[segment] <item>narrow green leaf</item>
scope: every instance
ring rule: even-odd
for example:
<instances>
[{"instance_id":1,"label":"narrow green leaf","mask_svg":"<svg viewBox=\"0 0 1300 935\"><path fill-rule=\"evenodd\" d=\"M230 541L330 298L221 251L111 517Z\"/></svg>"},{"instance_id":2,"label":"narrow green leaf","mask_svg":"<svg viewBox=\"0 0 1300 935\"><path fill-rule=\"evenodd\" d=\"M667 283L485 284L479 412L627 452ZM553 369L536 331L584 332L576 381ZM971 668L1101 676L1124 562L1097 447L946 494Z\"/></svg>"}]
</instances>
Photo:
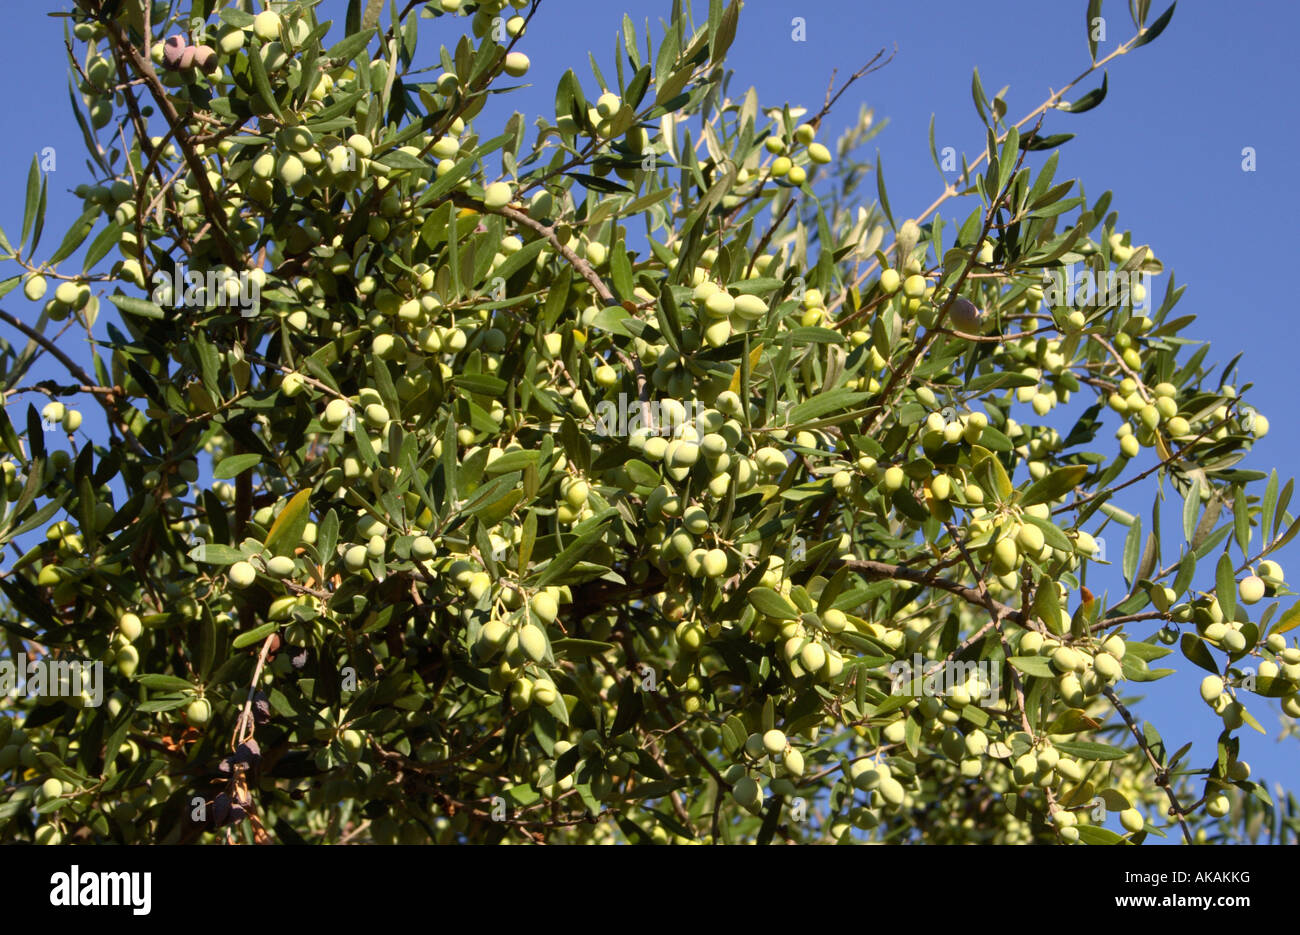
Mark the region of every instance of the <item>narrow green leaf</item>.
<instances>
[{"instance_id":1,"label":"narrow green leaf","mask_svg":"<svg viewBox=\"0 0 1300 935\"><path fill-rule=\"evenodd\" d=\"M140 317L155 319L161 319L165 317L164 312L158 305L148 300L117 293L109 296L109 300L123 312Z\"/></svg>"},{"instance_id":2,"label":"narrow green leaf","mask_svg":"<svg viewBox=\"0 0 1300 935\"><path fill-rule=\"evenodd\" d=\"M756 587L751 589L746 596L749 603L759 612L776 619L795 620L799 619L799 613L786 597L773 589L765 587Z\"/></svg>"},{"instance_id":3,"label":"narrow green leaf","mask_svg":"<svg viewBox=\"0 0 1300 935\"><path fill-rule=\"evenodd\" d=\"M1180 639L1180 648L1184 656L1194 664L1216 675L1220 673L1212 655L1201 638L1189 632L1184 632Z\"/></svg>"},{"instance_id":4,"label":"narrow green leaf","mask_svg":"<svg viewBox=\"0 0 1300 935\"><path fill-rule=\"evenodd\" d=\"M1185 498L1182 517L1185 540L1191 544L1200 512L1201 499L1199 482L1193 481Z\"/></svg>"},{"instance_id":5,"label":"narrow green leaf","mask_svg":"<svg viewBox=\"0 0 1300 935\"><path fill-rule=\"evenodd\" d=\"M1089 469L1086 465L1075 465L1062 468L1052 472L1030 486L1020 498L1020 505L1026 506L1053 501L1077 486L1088 473Z\"/></svg>"},{"instance_id":6,"label":"narrow green leaf","mask_svg":"<svg viewBox=\"0 0 1300 935\"><path fill-rule=\"evenodd\" d=\"M283 122L284 118L271 87L259 46L248 50L249 71L255 88L263 102L279 121Z\"/></svg>"},{"instance_id":7,"label":"narrow green leaf","mask_svg":"<svg viewBox=\"0 0 1300 935\"><path fill-rule=\"evenodd\" d=\"M1078 759L1090 761L1106 761L1122 759L1129 754L1124 750L1110 745L1093 742L1079 741L1070 742L1064 741L1054 741L1053 744L1061 753Z\"/></svg>"},{"instance_id":8,"label":"narrow green leaf","mask_svg":"<svg viewBox=\"0 0 1300 935\"><path fill-rule=\"evenodd\" d=\"M277 630L280 625L272 620L250 631L241 634L232 641L232 648L239 649L259 642Z\"/></svg>"},{"instance_id":9,"label":"narrow green leaf","mask_svg":"<svg viewBox=\"0 0 1300 935\"><path fill-rule=\"evenodd\" d=\"M1248 548L1251 536L1249 509L1243 485L1237 485L1234 489L1233 520L1235 539L1244 556L1248 554Z\"/></svg>"},{"instance_id":10,"label":"narrow green leaf","mask_svg":"<svg viewBox=\"0 0 1300 935\"><path fill-rule=\"evenodd\" d=\"M1068 113L1078 114L1086 112L1100 105L1105 99L1108 89L1108 73L1104 73L1102 83L1100 87L1088 92L1073 102L1063 103L1058 108Z\"/></svg>"},{"instance_id":11,"label":"narrow green leaf","mask_svg":"<svg viewBox=\"0 0 1300 935\"><path fill-rule=\"evenodd\" d=\"M876 177L878 196L881 207L889 221L892 229L897 230L897 225L894 220L887 195L883 173L883 159L878 149L876 163ZM902 259L896 257L896 261Z\"/></svg>"},{"instance_id":12,"label":"narrow green leaf","mask_svg":"<svg viewBox=\"0 0 1300 935\"><path fill-rule=\"evenodd\" d=\"M1134 49L1150 43L1156 39L1164 30L1172 18L1176 5L1176 1L1153 23L1149 26L1133 44Z\"/></svg>"},{"instance_id":13,"label":"narrow green leaf","mask_svg":"<svg viewBox=\"0 0 1300 935\"><path fill-rule=\"evenodd\" d=\"M1134 517L1125 540L1122 563L1122 570L1124 578L1132 586L1135 581L1141 543L1141 531L1142 525L1140 517Z\"/></svg>"},{"instance_id":14,"label":"narrow green leaf","mask_svg":"<svg viewBox=\"0 0 1300 935\"><path fill-rule=\"evenodd\" d=\"M309 520L310 489L305 489L298 492L281 511L271 526L264 543L265 548L274 555L291 555L299 545L304 531Z\"/></svg>"},{"instance_id":15,"label":"narrow green leaf","mask_svg":"<svg viewBox=\"0 0 1300 935\"><path fill-rule=\"evenodd\" d=\"M1236 583L1234 575L1233 564L1227 552L1223 552L1220 557L1216 567L1216 594L1226 620L1235 620L1236 602Z\"/></svg>"},{"instance_id":16,"label":"narrow green leaf","mask_svg":"<svg viewBox=\"0 0 1300 935\"><path fill-rule=\"evenodd\" d=\"M20 246L27 240L37 213L41 188L41 176L38 157L34 155L29 171L26 188L26 194L22 224L20 232Z\"/></svg>"},{"instance_id":17,"label":"narrow green leaf","mask_svg":"<svg viewBox=\"0 0 1300 935\"><path fill-rule=\"evenodd\" d=\"M1277 500L1279 480L1277 472L1274 468L1270 474L1261 506L1260 525L1262 537L1268 542L1276 527L1276 520L1275 511Z\"/></svg>"},{"instance_id":18,"label":"narrow green leaf","mask_svg":"<svg viewBox=\"0 0 1300 935\"><path fill-rule=\"evenodd\" d=\"M349 62L360 52L365 49L376 31L373 27L359 33L348 36L329 48L325 53L325 57L337 63L342 64Z\"/></svg>"},{"instance_id":19,"label":"narrow green leaf","mask_svg":"<svg viewBox=\"0 0 1300 935\"><path fill-rule=\"evenodd\" d=\"M231 479L258 464L262 457L254 452L249 454L235 455L224 458L216 465L213 474L213 479Z\"/></svg>"},{"instance_id":20,"label":"narrow green leaf","mask_svg":"<svg viewBox=\"0 0 1300 935\"><path fill-rule=\"evenodd\" d=\"M1097 39L1094 33L1094 26L1100 16L1102 0L1089 0L1086 17L1086 27L1088 47L1091 61L1096 63Z\"/></svg>"}]
</instances>

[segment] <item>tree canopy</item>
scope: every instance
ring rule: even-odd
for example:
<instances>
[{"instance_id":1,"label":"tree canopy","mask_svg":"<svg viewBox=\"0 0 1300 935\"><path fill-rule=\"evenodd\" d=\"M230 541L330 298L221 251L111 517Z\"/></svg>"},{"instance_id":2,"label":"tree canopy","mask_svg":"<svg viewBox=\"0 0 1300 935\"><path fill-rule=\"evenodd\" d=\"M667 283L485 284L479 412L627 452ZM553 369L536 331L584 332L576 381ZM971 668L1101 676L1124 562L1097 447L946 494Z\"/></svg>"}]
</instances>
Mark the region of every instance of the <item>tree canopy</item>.
<instances>
[{"instance_id":1,"label":"tree canopy","mask_svg":"<svg viewBox=\"0 0 1300 935\"><path fill-rule=\"evenodd\" d=\"M737 89L725 63L743 14L740 1L668 5L658 27L624 18L612 64L559 78L552 114L508 114L510 90L529 78L528 23L556 12L529 0L349 3L342 23L324 22L312 2L79 0L65 17L73 105L92 175L75 192L85 209L52 253L42 232L52 185L34 160L21 226L0 234L0 248L29 304L3 309L3 628L7 662L103 664L103 680L72 692L19 692L1 703L2 838L51 842L1061 842L1295 840L1294 799L1278 804L1239 756L1238 735L1273 698L1300 716L1300 650L1285 636L1300 620L1273 552L1296 534L1291 481L1236 465L1267 428L1231 364L1219 372L1175 309L1183 288L1147 291L1162 262L1122 226L1112 202L1055 173L1069 118L1104 102L1103 68L1158 37L1172 17L1135 0L1132 36L1101 58L1091 32L1084 70L1021 118L974 79L971 94L987 134L952 166L934 204L909 216L891 207L881 161L862 155L880 125L864 104L834 140L826 128L889 61L883 51L806 108ZM1173 750L1125 704L1133 689L1157 693L1170 656L1206 672L1188 716L1222 720L1217 750ZM1097 596L1087 576L1101 562L1120 566L1127 593ZM1135 485L1153 496L1149 519L1112 502ZM1184 536L1170 542L1159 515L1173 492Z\"/></svg>"}]
</instances>

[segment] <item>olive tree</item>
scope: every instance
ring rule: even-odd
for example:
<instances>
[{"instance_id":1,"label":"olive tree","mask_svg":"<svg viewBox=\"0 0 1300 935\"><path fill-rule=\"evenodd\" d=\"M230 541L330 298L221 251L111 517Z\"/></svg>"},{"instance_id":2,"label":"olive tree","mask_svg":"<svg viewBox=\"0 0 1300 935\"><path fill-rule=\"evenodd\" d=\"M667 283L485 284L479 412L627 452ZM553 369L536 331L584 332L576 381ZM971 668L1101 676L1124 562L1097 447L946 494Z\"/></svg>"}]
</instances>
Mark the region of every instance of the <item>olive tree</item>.
<instances>
[{"instance_id":1,"label":"olive tree","mask_svg":"<svg viewBox=\"0 0 1300 935\"><path fill-rule=\"evenodd\" d=\"M739 0L693 12L675 1L658 27L625 18L610 70L559 78L553 115L506 115L498 102L528 74L528 23L550 11L531 0L348 3L344 23L324 22L311 2L79 0L65 18L74 105L93 176L75 190L85 209L51 255L39 249L50 182L35 162L19 234L0 243L30 306L5 310L2 524L5 658L103 664L103 691L17 693L0 720L4 839L55 842L845 842L854 841L1138 843L1153 835L1208 840L1296 836L1240 756L1237 734L1273 698L1300 714L1300 652L1284 635L1300 618L1271 599L1290 594L1272 553L1295 534L1288 481L1235 466L1267 428L1229 368L1215 377L1204 345L1189 355L1173 279L1158 303L1147 282L1161 262L1120 227L1109 193L1089 202L1077 180L1057 179L1059 122L1102 103L1105 66L1156 38L1171 19L1134 2L1132 36L1100 59L1093 39L1083 72L1019 120L974 77L974 103L986 128L930 206L909 219L892 210L881 170L858 156L879 126L864 106L838 139L827 139L828 114L889 60L880 54L806 110L734 90L725 61L742 13ZM1173 750L1124 701L1162 676L1173 645L1206 676L1187 717L1222 720L1217 750ZM1086 587L1100 563L1119 565L1127 591L1111 601ZM1182 499L1182 540L1170 542L1158 514L1167 486ZM1155 498L1148 524L1112 499L1134 487ZM22 385L37 363L58 377Z\"/></svg>"}]
</instances>

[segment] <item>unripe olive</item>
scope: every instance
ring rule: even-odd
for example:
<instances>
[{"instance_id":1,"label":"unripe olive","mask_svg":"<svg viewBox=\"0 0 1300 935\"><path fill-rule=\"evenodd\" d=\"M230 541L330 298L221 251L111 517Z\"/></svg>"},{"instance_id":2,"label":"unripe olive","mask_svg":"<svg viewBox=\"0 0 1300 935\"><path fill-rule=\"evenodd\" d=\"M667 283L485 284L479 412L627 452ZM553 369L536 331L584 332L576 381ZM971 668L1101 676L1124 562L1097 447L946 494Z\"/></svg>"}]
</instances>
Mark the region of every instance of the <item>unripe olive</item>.
<instances>
[{"instance_id":1,"label":"unripe olive","mask_svg":"<svg viewBox=\"0 0 1300 935\"><path fill-rule=\"evenodd\" d=\"M768 306L760 297L750 294L742 294L735 297L733 301L733 311L736 316L747 321L755 321L767 314Z\"/></svg>"},{"instance_id":2,"label":"unripe olive","mask_svg":"<svg viewBox=\"0 0 1300 935\"><path fill-rule=\"evenodd\" d=\"M965 757L967 752L964 738L960 730L950 726L943 733L940 740L940 749L954 762L959 763Z\"/></svg>"},{"instance_id":3,"label":"unripe olive","mask_svg":"<svg viewBox=\"0 0 1300 935\"><path fill-rule=\"evenodd\" d=\"M362 736L358 731L351 729L343 730L339 737L340 743L345 753L350 760L355 760L359 755L364 745L364 740Z\"/></svg>"},{"instance_id":4,"label":"unripe olive","mask_svg":"<svg viewBox=\"0 0 1300 935\"><path fill-rule=\"evenodd\" d=\"M878 788L880 795L887 804L894 807L900 806L904 801L906 793L900 782L891 776L880 781Z\"/></svg>"},{"instance_id":5,"label":"unripe olive","mask_svg":"<svg viewBox=\"0 0 1300 935\"><path fill-rule=\"evenodd\" d=\"M293 558L289 556L276 556L266 561L266 571L271 576L284 579L292 576L295 569L295 562Z\"/></svg>"},{"instance_id":6,"label":"unripe olive","mask_svg":"<svg viewBox=\"0 0 1300 935\"><path fill-rule=\"evenodd\" d=\"M707 551L702 560L702 570L704 575L711 578L717 578L724 574L728 566L727 554L721 549L715 548Z\"/></svg>"},{"instance_id":7,"label":"unripe olive","mask_svg":"<svg viewBox=\"0 0 1300 935\"><path fill-rule=\"evenodd\" d=\"M1257 602L1265 596L1265 581L1256 575L1252 574L1243 578L1239 584L1239 596L1243 603L1249 605Z\"/></svg>"},{"instance_id":8,"label":"unripe olive","mask_svg":"<svg viewBox=\"0 0 1300 935\"><path fill-rule=\"evenodd\" d=\"M133 642L143 633L143 625L141 619L136 614L128 612L119 617L117 626L119 631L128 642Z\"/></svg>"},{"instance_id":9,"label":"unripe olive","mask_svg":"<svg viewBox=\"0 0 1300 935\"><path fill-rule=\"evenodd\" d=\"M1079 679L1074 673L1066 673L1057 678L1057 688L1063 700L1073 708L1082 708L1086 703L1086 695Z\"/></svg>"},{"instance_id":10,"label":"unripe olive","mask_svg":"<svg viewBox=\"0 0 1300 935\"><path fill-rule=\"evenodd\" d=\"M531 680L525 677L521 677L510 686L509 697L512 706L519 710L525 709L532 704L533 684Z\"/></svg>"},{"instance_id":11,"label":"unripe olive","mask_svg":"<svg viewBox=\"0 0 1300 935\"><path fill-rule=\"evenodd\" d=\"M1201 696L1206 703L1212 704L1223 694L1224 688L1223 679L1216 675L1208 675L1202 681L1200 688L1200 692Z\"/></svg>"},{"instance_id":12,"label":"unripe olive","mask_svg":"<svg viewBox=\"0 0 1300 935\"><path fill-rule=\"evenodd\" d=\"M511 633L510 629L499 620L493 619L482 625L476 646L481 656L489 658L505 644Z\"/></svg>"},{"instance_id":13,"label":"unripe olive","mask_svg":"<svg viewBox=\"0 0 1300 935\"><path fill-rule=\"evenodd\" d=\"M225 25L218 34L218 44L221 51L226 54L232 54L242 48L245 42L244 30L232 25Z\"/></svg>"},{"instance_id":14,"label":"unripe olive","mask_svg":"<svg viewBox=\"0 0 1300 935\"><path fill-rule=\"evenodd\" d=\"M757 811L762 802L762 789L752 777L744 776L732 786L732 797L737 804L749 811Z\"/></svg>"},{"instance_id":15,"label":"unripe olive","mask_svg":"<svg viewBox=\"0 0 1300 935\"><path fill-rule=\"evenodd\" d=\"M554 683L548 679L539 679L533 683L533 701L540 706L548 707L559 698L559 693ZM559 742L556 743L556 754L560 755Z\"/></svg>"},{"instance_id":16,"label":"unripe olive","mask_svg":"<svg viewBox=\"0 0 1300 935\"><path fill-rule=\"evenodd\" d=\"M496 182L485 187L484 204L489 209L501 208L509 203L513 193L510 185L505 182Z\"/></svg>"},{"instance_id":17,"label":"unripe olive","mask_svg":"<svg viewBox=\"0 0 1300 935\"><path fill-rule=\"evenodd\" d=\"M337 428L344 423L352 411L349 403L346 399L335 398L328 403L321 417L322 426L332 429Z\"/></svg>"},{"instance_id":18,"label":"unripe olive","mask_svg":"<svg viewBox=\"0 0 1300 935\"><path fill-rule=\"evenodd\" d=\"M661 461L666 455L669 443L668 440L660 436L651 436L645 440L643 452L651 461Z\"/></svg>"},{"instance_id":19,"label":"unripe olive","mask_svg":"<svg viewBox=\"0 0 1300 935\"><path fill-rule=\"evenodd\" d=\"M1016 759L1013 765L1013 776L1017 784L1024 785L1033 781L1038 771L1038 759L1032 752L1027 752Z\"/></svg>"},{"instance_id":20,"label":"unripe olive","mask_svg":"<svg viewBox=\"0 0 1300 935\"><path fill-rule=\"evenodd\" d=\"M368 552L366 546L362 545L353 545L344 552L344 562L346 567L349 571L356 572L360 571L365 568L368 562Z\"/></svg>"},{"instance_id":21,"label":"unripe olive","mask_svg":"<svg viewBox=\"0 0 1300 935\"><path fill-rule=\"evenodd\" d=\"M712 318L719 319L724 319L736 309L736 301L726 290L720 290L705 299L705 309Z\"/></svg>"},{"instance_id":22,"label":"unripe olive","mask_svg":"<svg viewBox=\"0 0 1300 935\"><path fill-rule=\"evenodd\" d=\"M1279 583L1284 581L1284 573L1282 568L1278 562L1267 560L1259 563L1257 574L1266 580L1270 579Z\"/></svg>"},{"instance_id":23,"label":"unripe olive","mask_svg":"<svg viewBox=\"0 0 1300 935\"><path fill-rule=\"evenodd\" d=\"M278 39L281 22L280 16L276 12L268 10L257 14L254 20L253 29L256 36L264 41L270 41Z\"/></svg>"},{"instance_id":24,"label":"unripe olive","mask_svg":"<svg viewBox=\"0 0 1300 935\"><path fill-rule=\"evenodd\" d=\"M1079 652L1069 647L1062 646L1054 651L1051 658L1052 665L1059 672L1065 673L1079 670L1082 665L1082 659Z\"/></svg>"},{"instance_id":25,"label":"unripe olive","mask_svg":"<svg viewBox=\"0 0 1300 935\"><path fill-rule=\"evenodd\" d=\"M370 426L374 428L384 428L387 424L390 418L388 410L383 405L376 403L371 403L365 407L364 412L365 419Z\"/></svg>"},{"instance_id":26,"label":"unripe olive","mask_svg":"<svg viewBox=\"0 0 1300 935\"><path fill-rule=\"evenodd\" d=\"M535 615L546 624L554 623L558 615L558 605L555 597L545 591L538 591L530 601L530 608Z\"/></svg>"},{"instance_id":27,"label":"unripe olive","mask_svg":"<svg viewBox=\"0 0 1300 935\"><path fill-rule=\"evenodd\" d=\"M530 65L530 61L527 55L521 52L511 52L506 55L503 66L503 70L512 77L521 77L528 72Z\"/></svg>"},{"instance_id":28,"label":"unripe olive","mask_svg":"<svg viewBox=\"0 0 1300 935\"><path fill-rule=\"evenodd\" d=\"M567 503L575 510L581 509L587 502L590 488L586 481L580 479L576 479L567 484L563 494Z\"/></svg>"},{"instance_id":29,"label":"unripe olive","mask_svg":"<svg viewBox=\"0 0 1300 935\"><path fill-rule=\"evenodd\" d=\"M908 275L903 284L903 294L909 298L920 299L925 293L927 284L925 278L918 274Z\"/></svg>"},{"instance_id":30,"label":"unripe olive","mask_svg":"<svg viewBox=\"0 0 1300 935\"><path fill-rule=\"evenodd\" d=\"M821 620L823 625L828 632L835 633L843 632L848 626L849 621L846 614L841 610L834 608L830 608L821 615Z\"/></svg>"},{"instance_id":31,"label":"unripe olive","mask_svg":"<svg viewBox=\"0 0 1300 935\"><path fill-rule=\"evenodd\" d=\"M822 646L815 642L808 642L803 647L799 655L800 662L805 671L809 673L818 673L826 663L827 659L826 653Z\"/></svg>"},{"instance_id":32,"label":"unripe olive","mask_svg":"<svg viewBox=\"0 0 1300 935\"><path fill-rule=\"evenodd\" d=\"M774 757L782 754L785 750L788 743L786 736L783 732L777 729L772 729L763 734L762 739L763 747L767 754Z\"/></svg>"},{"instance_id":33,"label":"unripe olive","mask_svg":"<svg viewBox=\"0 0 1300 935\"><path fill-rule=\"evenodd\" d=\"M519 644L524 653L535 663L540 663L546 656L546 639L543 630L535 624L527 623L519 629Z\"/></svg>"},{"instance_id":34,"label":"unripe olive","mask_svg":"<svg viewBox=\"0 0 1300 935\"><path fill-rule=\"evenodd\" d=\"M1020 553L1015 541L1007 536L998 540L994 548L994 568L1001 573L1005 573L1015 569L1019 565Z\"/></svg>"},{"instance_id":35,"label":"unripe olive","mask_svg":"<svg viewBox=\"0 0 1300 935\"><path fill-rule=\"evenodd\" d=\"M1228 764L1227 772L1227 776L1230 780L1238 782L1247 780L1251 773L1249 764L1244 761L1238 760L1234 760Z\"/></svg>"},{"instance_id":36,"label":"unripe olive","mask_svg":"<svg viewBox=\"0 0 1300 935\"><path fill-rule=\"evenodd\" d=\"M666 461L670 466L680 468L689 468L698 462L700 449L696 443L682 440L671 441L666 451Z\"/></svg>"},{"instance_id":37,"label":"unripe olive","mask_svg":"<svg viewBox=\"0 0 1300 935\"><path fill-rule=\"evenodd\" d=\"M228 572L228 578L233 585L240 588L245 588L253 584L256 578L256 571L248 561L238 561L231 566Z\"/></svg>"},{"instance_id":38,"label":"unripe olive","mask_svg":"<svg viewBox=\"0 0 1300 935\"><path fill-rule=\"evenodd\" d=\"M881 273L880 280L880 284L882 289L886 294L891 295L897 291L901 284L901 278L899 273L893 269L886 269Z\"/></svg>"},{"instance_id":39,"label":"unripe olive","mask_svg":"<svg viewBox=\"0 0 1300 935\"><path fill-rule=\"evenodd\" d=\"M63 420L66 414L66 408L62 402L54 401L47 404L43 407L41 415L43 420L48 423L58 423Z\"/></svg>"},{"instance_id":40,"label":"unripe olive","mask_svg":"<svg viewBox=\"0 0 1300 935\"><path fill-rule=\"evenodd\" d=\"M785 455L778 448L767 446L758 450L754 455L760 469L769 474L776 474L784 471L787 466Z\"/></svg>"},{"instance_id":41,"label":"unripe olive","mask_svg":"<svg viewBox=\"0 0 1300 935\"><path fill-rule=\"evenodd\" d=\"M1030 523L1024 523L1016 534L1016 541L1022 553L1031 556L1041 551L1045 541L1044 534L1040 528Z\"/></svg>"},{"instance_id":42,"label":"unripe olive","mask_svg":"<svg viewBox=\"0 0 1300 935\"><path fill-rule=\"evenodd\" d=\"M47 281L44 276L38 273L33 273L28 275L24 282L24 293L27 298L32 301L39 301L45 296L47 289Z\"/></svg>"},{"instance_id":43,"label":"unripe olive","mask_svg":"<svg viewBox=\"0 0 1300 935\"><path fill-rule=\"evenodd\" d=\"M138 651L133 646L127 645L118 650L114 660L119 672L124 676L129 677L135 672L138 665L139 657Z\"/></svg>"},{"instance_id":44,"label":"unripe olive","mask_svg":"<svg viewBox=\"0 0 1300 935\"><path fill-rule=\"evenodd\" d=\"M1209 799L1206 803L1206 809L1207 813L1216 818L1226 816L1230 810L1231 804L1229 798L1223 794L1218 794Z\"/></svg>"},{"instance_id":45,"label":"unripe olive","mask_svg":"<svg viewBox=\"0 0 1300 935\"><path fill-rule=\"evenodd\" d=\"M1118 659L1108 653L1099 653L1094 659L1094 668L1098 675L1109 681L1115 681L1122 673L1122 665Z\"/></svg>"},{"instance_id":46,"label":"unripe olive","mask_svg":"<svg viewBox=\"0 0 1300 935\"><path fill-rule=\"evenodd\" d=\"M196 698L187 706L185 714L187 722L195 726L202 727L210 721L211 715L211 704L206 698Z\"/></svg>"}]
</instances>

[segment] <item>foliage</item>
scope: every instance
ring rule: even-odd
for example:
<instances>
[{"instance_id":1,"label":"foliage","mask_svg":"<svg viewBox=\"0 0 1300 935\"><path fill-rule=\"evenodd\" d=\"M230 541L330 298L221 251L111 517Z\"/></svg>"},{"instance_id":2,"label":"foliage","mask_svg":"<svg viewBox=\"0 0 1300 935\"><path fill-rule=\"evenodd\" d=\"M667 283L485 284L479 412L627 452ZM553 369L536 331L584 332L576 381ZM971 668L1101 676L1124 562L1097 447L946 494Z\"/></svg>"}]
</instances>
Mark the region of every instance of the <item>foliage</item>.
<instances>
[{"instance_id":1,"label":"foliage","mask_svg":"<svg viewBox=\"0 0 1300 935\"><path fill-rule=\"evenodd\" d=\"M1115 58L1154 39L1170 20L1134 3L1135 33L1019 122L974 79L972 92L988 138L924 215L895 223L881 168L855 156L879 127L868 109L830 146L816 137L843 91L886 62L874 58L813 113L732 93L725 64L741 5L714 0L698 23L678 2L659 31L624 20L613 72L560 78L553 117L489 124L487 102L526 74L527 0L350 5L337 43L306 1L255 14L247 4L80 0L67 19L75 105L95 179L77 190L85 211L51 255L40 254L48 181L34 163L19 237L0 243L39 319L0 314L23 339L2 357L10 403L41 391L54 401L0 418L5 477L2 539L15 553L0 577L8 653L106 662L106 698L12 698L0 723L10 796L0 813L5 838L86 841L719 841L1140 842L1148 836L1296 835L1236 753L1256 695L1300 714L1300 652L1283 636L1300 618L1271 601L1251 620L1253 602L1290 593L1269 554L1296 534L1289 483L1236 465L1268 423L1245 404L1231 364L1216 379L1188 338L1174 281L1152 310L1139 277L1161 264L1120 227L1108 193L1089 201L1077 180L1059 180L1052 122L1101 104L1107 81L1070 103L1065 96ZM1171 643L1210 675L1201 692L1224 731L1212 756L1168 750L1153 726L1136 722L1118 691L1164 678ZM1085 587L1090 566L1118 561L1130 590L1110 606ZM1161 541L1165 481L1182 497L1184 543ZM1134 483L1156 492L1149 525L1110 501ZM1049 417L1075 395L1091 403L1063 435ZM435 55L416 39L428 18L443 36L471 29ZM107 417L96 431L60 399L85 396ZM72 380L18 386L40 358ZM1123 420L1115 441L1098 438L1105 406ZM95 327L103 296L121 313Z\"/></svg>"}]
</instances>

